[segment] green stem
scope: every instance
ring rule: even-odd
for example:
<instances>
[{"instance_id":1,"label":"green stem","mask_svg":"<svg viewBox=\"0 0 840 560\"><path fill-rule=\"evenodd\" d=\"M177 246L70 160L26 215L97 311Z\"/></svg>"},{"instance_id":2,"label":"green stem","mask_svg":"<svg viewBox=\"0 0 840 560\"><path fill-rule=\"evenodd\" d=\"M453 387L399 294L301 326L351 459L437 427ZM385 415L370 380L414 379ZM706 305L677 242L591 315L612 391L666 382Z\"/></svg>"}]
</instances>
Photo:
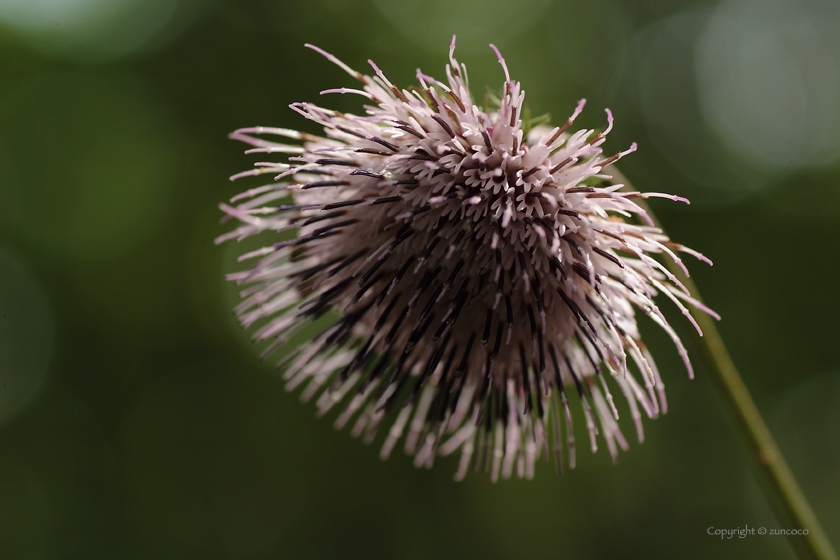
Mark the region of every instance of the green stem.
<instances>
[{"instance_id":1,"label":"green stem","mask_svg":"<svg viewBox=\"0 0 840 560\"><path fill-rule=\"evenodd\" d=\"M798 551L801 557L817 560L839 560L831 544L762 417L729 354L712 318L705 313L692 310L692 314L704 334L700 336L694 329L690 329L701 352L707 370L746 441L762 481L762 487L780 523L791 529L808 529L808 535L788 537ZM697 287L672 260L668 260L666 266L684 285L696 300L702 301ZM615 183L623 183L629 190L634 190L624 176L613 168L612 172ZM658 227L662 227L647 204L641 201L641 205Z\"/></svg>"}]
</instances>

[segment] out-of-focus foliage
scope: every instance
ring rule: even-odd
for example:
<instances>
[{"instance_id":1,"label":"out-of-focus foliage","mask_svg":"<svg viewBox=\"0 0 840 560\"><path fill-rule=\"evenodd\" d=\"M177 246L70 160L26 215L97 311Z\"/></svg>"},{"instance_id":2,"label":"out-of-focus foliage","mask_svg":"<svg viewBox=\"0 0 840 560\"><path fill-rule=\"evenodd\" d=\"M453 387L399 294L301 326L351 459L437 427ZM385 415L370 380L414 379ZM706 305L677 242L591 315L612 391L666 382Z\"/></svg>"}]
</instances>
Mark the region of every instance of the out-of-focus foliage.
<instances>
[{"instance_id":1,"label":"out-of-focus foliage","mask_svg":"<svg viewBox=\"0 0 840 560\"><path fill-rule=\"evenodd\" d=\"M647 439L611 465L604 449L594 456L581 449L578 468L557 479L543 463L535 481L492 485L479 473L456 485L453 461L441 460L432 471L415 470L406 459L380 463L377 450L354 441L286 392L273 363L262 364L230 312L237 292L223 280L241 249L211 243L223 230L217 204L242 190L225 179L253 163L225 134L252 124L315 130L286 106L353 80L302 44L315 43L362 71L371 57L399 85L413 84L415 67L440 74L451 34L459 33L458 58L468 66L474 92L498 88L504 76L487 44L497 43L537 116L549 112L562 121L582 96L590 101L577 124L603 127L607 105L617 118L606 150L617 151L637 140L640 150L621 162L624 171L641 190L671 192L692 199L692 207L657 200L655 206L671 237L710 256L715 267L692 266L705 299L724 317L720 329L831 537L838 543L840 362L835 351L840 297L832 281L839 271L833 244L840 236L840 8L817 0L643 2L531 0L517 3L315 0L304 2L209 0L0 0L0 403L0 558L584 558L785 558L792 552L784 537L713 538L707 528L778 527L748 469L748 462L701 367L689 382L667 337L646 325L668 388L670 413L646 425ZM345 111L362 111L357 98L332 98Z\"/></svg>"}]
</instances>

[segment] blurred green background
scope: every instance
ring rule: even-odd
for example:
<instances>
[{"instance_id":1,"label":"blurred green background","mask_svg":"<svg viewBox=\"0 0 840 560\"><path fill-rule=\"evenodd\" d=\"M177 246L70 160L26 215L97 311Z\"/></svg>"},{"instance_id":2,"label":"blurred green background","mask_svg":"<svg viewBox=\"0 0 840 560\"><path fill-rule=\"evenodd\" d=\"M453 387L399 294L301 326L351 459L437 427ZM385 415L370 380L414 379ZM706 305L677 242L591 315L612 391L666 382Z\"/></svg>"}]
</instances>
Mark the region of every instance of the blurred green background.
<instances>
[{"instance_id":1,"label":"blurred green background","mask_svg":"<svg viewBox=\"0 0 840 560\"><path fill-rule=\"evenodd\" d=\"M814 0L581 1L310 0L306 2L200 0L0 0L0 559L534 558L793 558L791 545L779 535L726 540L707 535L707 528L779 527L750 472L749 461L693 348L698 377L690 382L669 340L648 322L641 326L668 384L669 414L645 423L647 439L611 464L605 449L593 456L581 449L578 469L558 478L549 463L540 463L535 481L491 484L483 473L452 482L456 459L441 459L431 471L415 470L403 455L380 463L377 449L354 441L285 391L273 364L263 364L230 313L236 297L222 275L236 269L237 246L212 244L224 230L216 204L257 183L232 184L226 179L255 161L225 135L241 126L280 126L315 131L287 104L317 99L319 90L352 85L350 77L302 45L314 42L362 71L371 57L397 85L410 85L416 68L441 76L451 35L458 33L457 55L468 66L474 95L504 78L488 43L498 44L536 115L548 110L561 123L582 96L590 101L577 125L603 127L605 106L617 116L605 150L612 154L636 140L641 148L621 165L638 188L687 196L692 206L655 200L655 208L673 238L708 255L716 265L690 264L705 298L722 316L721 333L835 546L840 545L840 376L836 245L840 231L840 3ZM328 101L344 110L361 111L357 98L334 96Z\"/></svg>"}]
</instances>

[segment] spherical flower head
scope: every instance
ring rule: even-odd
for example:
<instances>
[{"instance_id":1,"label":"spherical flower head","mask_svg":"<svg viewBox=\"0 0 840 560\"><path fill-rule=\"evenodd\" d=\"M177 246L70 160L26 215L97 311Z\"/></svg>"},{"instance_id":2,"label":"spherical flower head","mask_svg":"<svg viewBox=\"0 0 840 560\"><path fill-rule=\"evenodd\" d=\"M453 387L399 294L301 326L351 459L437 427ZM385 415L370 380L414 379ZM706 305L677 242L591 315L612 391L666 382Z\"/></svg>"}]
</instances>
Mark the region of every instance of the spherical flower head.
<instances>
[{"instance_id":1,"label":"spherical flower head","mask_svg":"<svg viewBox=\"0 0 840 560\"><path fill-rule=\"evenodd\" d=\"M346 114L309 103L294 103L290 108L323 127L324 137L278 128L245 128L230 135L253 146L247 153L288 154L286 163L256 163L256 168L233 177L273 174L275 182L240 193L221 209L241 224L217 242L263 234L270 245L240 257L257 263L228 277L245 287L236 312L245 328L258 325L253 338L268 342L264 357L281 348L289 352L280 364L290 391L303 385L302 398L316 397L319 416L341 403L336 428L352 423L352 434L371 442L384 418L390 424L380 453L385 459L400 441L417 466L431 467L436 456L462 451L456 478L462 478L471 464L490 471L492 477L533 476L535 460L553 448L558 470L575 464L572 410L579 408L594 452L603 437L613 458L627 445L618 423L619 414L630 414L642 442L642 413L653 418L667 410L661 377L638 331L635 314L639 310L669 334L691 374L687 352L652 298L661 293L690 318L686 304L702 307L652 254L663 253L683 266L677 252L703 256L669 240L633 200L655 196L683 200L666 194L630 192L612 182L608 167L636 148L604 158L601 147L614 122L608 109L606 130L568 132L585 105L582 100L562 127L526 129L521 84L511 80L504 60L493 45L506 78L494 108L476 106L469 91L466 68L455 61L453 37L444 83L417 71L417 87L398 89L372 61L373 77L356 72L328 53L310 45L361 83L361 89L329 89L321 94L355 94L365 98L364 116ZM324 330L293 349L286 348L292 336L315 320ZM278 232L294 231L294 238L280 242ZM291 144L266 139L279 136L298 141Z\"/></svg>"}]
</instances>

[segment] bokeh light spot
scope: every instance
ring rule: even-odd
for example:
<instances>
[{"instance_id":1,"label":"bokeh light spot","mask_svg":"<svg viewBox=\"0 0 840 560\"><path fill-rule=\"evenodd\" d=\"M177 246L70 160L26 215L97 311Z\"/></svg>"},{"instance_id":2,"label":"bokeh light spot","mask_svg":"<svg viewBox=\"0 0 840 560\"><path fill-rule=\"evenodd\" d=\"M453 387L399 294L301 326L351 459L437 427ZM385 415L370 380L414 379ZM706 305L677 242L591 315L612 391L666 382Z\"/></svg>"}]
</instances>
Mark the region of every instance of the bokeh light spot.
<instances>
[{"instance_id":1,"label":"bokeh light spot","mask_svg":"<svg viewBox=\"0 0 840 560\"><path fill-rule=\"evenodd\" d=\"M47 296L36 276L6 249L0 246L0 342L0 420L0 425L26 407L34 398L43 384L49 363L53 344L54 330L54 316Z\"/></svg>"},{"instance_id":2,"label":"bokeh light spot","mask_svg":"<svg viewBox=\"0 0 840 560\"><path fill-rule=\"evenodd\" d=\"M40 52L65 58L97 61L121 56L141 48L153 37L163 29L178 9L179 1L173 0L0 0L0 22L11 28L27 43Z\"/></svg>"},{"instance_id":3,"label":"bokeh light spot","mask_svg":"<svg viewBox=\"0 0 840 560\"><path fill-rule=\"evenodd\" d=\"M840 26L840 6L815 0L792 2L756 0L727 0L717 7L697 44L697 66L700 101L708 121L722 141L755 168L764 169L769 173L806 166L829 163L840 157L840 79L836 29Z\"/></svg>"},{"instance_id":4,"label":"bokeh light spot","mask_svg":"<svg viewBox=\"0 0 840 560\"><path fill-rule=\"evenodd\" d=\"M669 163L694 180L680 185L682 192L694 203L705 205L717 205L731 203L748 193L755 179L739 168L740 161L718 142L713 131L707 125L698 100L694 64L695 43L705 27L709 16L708 9L690 9L675 14L659 21L641 31L637 36L635 46L640 54L637 76L639 92L639 104L647 130L655 147Z\"/></svg>"},{"instance_id":5,"label":"bokeh light spot","mask_svg":"<svg viewBox=\"0 0 840 560\"><path fill-rule=\"evenodd\" d=\"M777 438L781 449L802 486L829 538L836 542L840 535L840 510L836 507L840 498L840 477L836 476L840 468L840 409L836 406L840 396L840 371L834 371L799 383L784 396L769 419L770 426Z\"/></svg>"}]
</instances>

